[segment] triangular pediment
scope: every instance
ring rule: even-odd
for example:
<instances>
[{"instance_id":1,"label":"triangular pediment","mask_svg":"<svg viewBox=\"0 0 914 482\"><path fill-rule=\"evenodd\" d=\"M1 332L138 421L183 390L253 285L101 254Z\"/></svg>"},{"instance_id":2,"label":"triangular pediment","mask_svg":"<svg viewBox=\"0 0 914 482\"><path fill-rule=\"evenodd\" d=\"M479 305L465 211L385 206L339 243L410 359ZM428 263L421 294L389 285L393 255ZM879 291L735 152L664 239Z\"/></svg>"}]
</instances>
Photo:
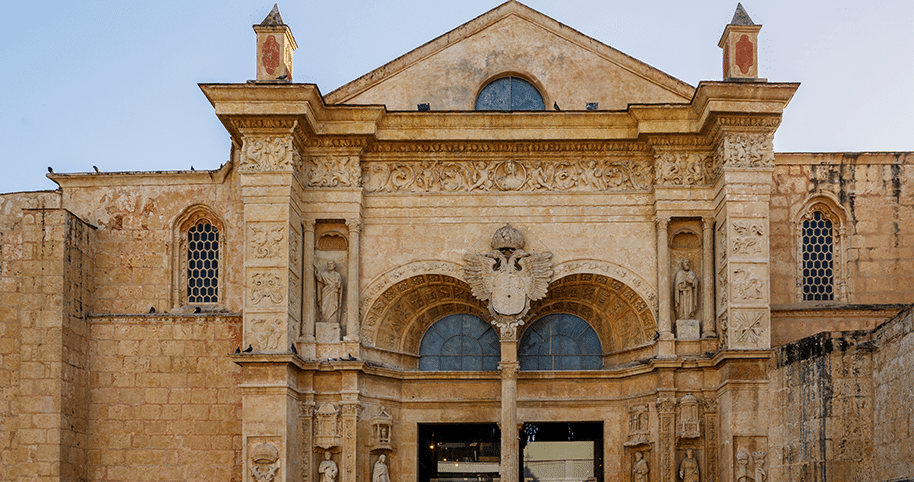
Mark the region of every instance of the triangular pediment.
<instances>
[{"instance_id":1,"label":"triangular pediment","mask_svg":"<svg viewBox=\"0 0 914 482\"><path fill-rule=\"evenodd\" d=\"M328 94L324 100L329 104L368 105L384 105L391 111L416 110L418 104L428 103L433 111L472 110L478 93L490 80L509 75L518 76L530 81L542 92L547 109L556 104L564 110L584 110L587 103L598 103L600 110L624 110L630 104L680 103L690 102L695 88L679 80L550 18L518 2L511 0L488 12Z\"/></svg>"}]
</instances>

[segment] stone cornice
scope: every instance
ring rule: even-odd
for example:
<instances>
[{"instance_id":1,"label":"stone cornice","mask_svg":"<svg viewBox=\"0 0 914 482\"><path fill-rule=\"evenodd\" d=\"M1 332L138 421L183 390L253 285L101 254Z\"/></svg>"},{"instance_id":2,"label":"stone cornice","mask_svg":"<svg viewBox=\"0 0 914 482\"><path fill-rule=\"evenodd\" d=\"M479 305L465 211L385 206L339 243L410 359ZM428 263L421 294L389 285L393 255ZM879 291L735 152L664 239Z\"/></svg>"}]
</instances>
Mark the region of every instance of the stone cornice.
<instances>
[{"instance_id":1,"label":"stone cornice","mask_svg":"<svg viewBox=\"0 0 914 482\"><path fill-rule=\"evenodd\" d=\"M232 169L232 163L227 163L217 169L211 170L132 171L91 173L87 172L77 173L55 173L45 175L62 188L93 187L106 187L124 185L143 185L158 186L162 185L219 184L223 183Z\"/></svg>"}]
</instances>

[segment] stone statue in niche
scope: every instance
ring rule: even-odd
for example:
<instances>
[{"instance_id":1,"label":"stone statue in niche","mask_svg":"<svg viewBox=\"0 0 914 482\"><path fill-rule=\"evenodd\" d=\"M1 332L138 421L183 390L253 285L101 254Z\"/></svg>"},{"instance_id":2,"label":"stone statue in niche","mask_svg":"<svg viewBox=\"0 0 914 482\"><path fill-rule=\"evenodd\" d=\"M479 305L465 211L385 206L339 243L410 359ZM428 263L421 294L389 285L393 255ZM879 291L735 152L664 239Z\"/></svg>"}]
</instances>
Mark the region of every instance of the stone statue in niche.
<instances>
[{"instance_id":1,"label":"stone statue in niche","mask_svg":"<svg viewBox=\"0 0 914 482\"><path fill-rule=\"evenodd\" d=\"M737 482L749 482L753 480L749 475L749 470L748 466L749 462L749 455L744 449L740 449L736 456L736 469L735 473Z\"/></svg>"},{"instance_id":2,"label":"stone statue in niche","mask_svg":"<svg viewBox=\"0 0 914 482\"><path fill-rule=\"evenodd\" d=\"M279 456L279 452L272 444L266 442L256 445L251 451L251 475L256 482L273 482L279 467L277 463Z\"/></svg>"},{"instance_id":3,"label":"stone statue in niche","mask_svg":"<svg viewBox=\"0 0 914 482\"><path fill-rule=\"evenodd\" d=\"M372 477L372 482L390 482L389 471L388 466L386 462L386 455L381 454L378 459L374 466Z\"/></svg>"},{"instance_id":4,"label":"stone statue in niche","mask_svg":"<svg viewBox=\"0 0 914 482\"><path fill-rule=\"evenodd\" d=\"M635 460L632 466L632 478L633 482L648 482L648 477L649 469L647 461L645 460L642 452L635 452Z\"/></svg>"},{"instance_id":5,"label":"stone statue in niche","mask_svg":"<svg viewBox=\"0 0 914 482\"><path fill-rule=\"evenodd\" d=\"M697 461L693 456L693 450L689 448L686 452L686 456L680 464L679 475L683 482L699 482L700 479L699 474L699 466Z\"/></svg>"},{"instance_id":6,"label":"stone statue in niche","mask_svg":"<svg viewBox=\"0 0 914 482\"><path fill-rule=\"evenodd\" d=\"M335 482L339 471L337 464L332 459L332 453L328 450L324 452L324 460L319 464L318 471L321 475L321 482Z\"/></svg>"},{"instance_id":7,"label":"stone statue in niche","mask_svg":"<svg viewBox=\"0 0 914 482\"><path fill-rule=\"evenodd\" d=\"M676 320L694 320L697 311L698 289L698 279L696 274L691 269L691 261L687 258L683 258L680 263L681 268L675 275L674 281L675 297Z\"/></svg>"},{"instance_id":8,"label":"stone statue in niche","mask_svg":"<svg viewBox=\"0 0 914 482\"><path fill-rule=\"evenodd\" d=\"M342 277L336 270L336 264L332 261L328 260L323 265L323 270L320 265L315 266L315 274L318 284L318 301L320 309L320 322L331 323L339 323L339 318L341 306L342 282Z\"/></svg>"}]
</instances>

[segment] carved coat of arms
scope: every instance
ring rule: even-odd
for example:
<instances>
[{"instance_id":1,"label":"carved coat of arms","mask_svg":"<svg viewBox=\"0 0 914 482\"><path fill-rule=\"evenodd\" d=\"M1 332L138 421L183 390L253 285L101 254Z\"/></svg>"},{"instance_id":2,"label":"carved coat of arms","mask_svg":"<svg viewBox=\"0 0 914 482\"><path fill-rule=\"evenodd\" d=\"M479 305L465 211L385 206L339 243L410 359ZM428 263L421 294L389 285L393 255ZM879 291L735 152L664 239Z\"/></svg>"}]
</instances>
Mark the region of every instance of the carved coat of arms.
<instances>
[{"instance_id":1,"label":"carved coat of arms","mask_svg":"<svg viewBox=\"0 0 914 482\"><path fill-rule=\"evenodd\" d=\"M483 301L487 301L490 314L504 336L515 332L517 326L523 324L523 318L530 309L530 302L545 298L549 282L553 274L552 265L552 252L534 253L524 251L525 239L522 233L508 224L495 232L491 242L491 251L485 254L465 254L464 278L470 285L474 296Z\"/></svg>"}]
</instances>

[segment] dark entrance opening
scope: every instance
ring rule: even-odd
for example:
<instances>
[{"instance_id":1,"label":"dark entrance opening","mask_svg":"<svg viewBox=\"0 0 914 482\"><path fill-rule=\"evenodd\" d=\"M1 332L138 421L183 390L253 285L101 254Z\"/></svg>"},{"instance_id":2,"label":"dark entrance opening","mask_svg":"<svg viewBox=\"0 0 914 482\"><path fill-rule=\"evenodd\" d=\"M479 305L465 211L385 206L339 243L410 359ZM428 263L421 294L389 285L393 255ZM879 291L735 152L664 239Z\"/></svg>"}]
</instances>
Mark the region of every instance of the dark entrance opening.
<instances>
[{"instance_id":1,"label":"dark entrance opening","mask_svg":"<svg viewBox=\"0 0 914 482\"><path fill-rule=\"evenodd\" d=\"M520 454L521 476L523 482L602 482L603 469L602 458L603 422L528 422L523 425L520 434Z\"/></svg>"},{"instance_id":2,"label":"dark entrance opening","mask_svg":"<svg viewBox=\"0 0 914 482\"><path fill-rule=\"evenodd\" d=\"M417 474L419 482L489 482L499 479L500 467L500 431L497 425L493 424L418 424L418 467Z\"/></svg>"}]
</instances>

